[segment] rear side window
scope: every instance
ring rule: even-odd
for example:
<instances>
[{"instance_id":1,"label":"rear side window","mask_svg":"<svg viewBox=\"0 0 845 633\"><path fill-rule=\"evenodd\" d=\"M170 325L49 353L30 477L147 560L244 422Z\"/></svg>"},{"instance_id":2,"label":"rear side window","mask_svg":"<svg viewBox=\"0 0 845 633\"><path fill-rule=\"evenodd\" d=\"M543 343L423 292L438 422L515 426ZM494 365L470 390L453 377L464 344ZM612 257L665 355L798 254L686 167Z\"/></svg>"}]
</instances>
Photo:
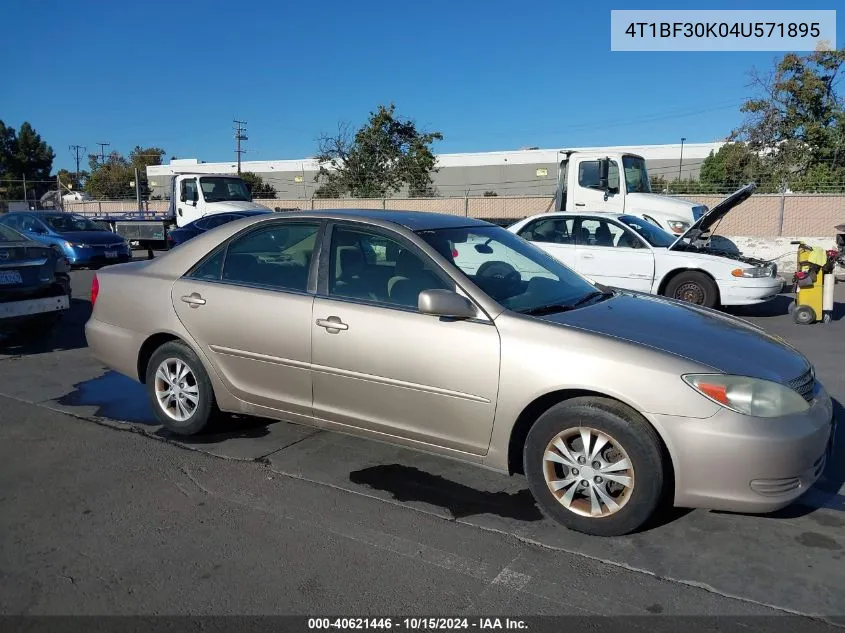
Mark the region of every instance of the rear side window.
<instances>
[{"instance_id":1,"label":"rear side window","mask_svg":"<svg viewBox=\"0 0 845 633\"><path fill-rule=\"evenodd\" d=\"M227 250L222 272L222 280L227 282L306 292L311 259L319 229L319 223L284 223L275 224L257 229L232 241Z\"/></svg>"},{"instance_id":2,"label":"rear side window","mask_svg":"<svg viewBox=\"0 0 845 633\"><path fill-rule=\"evenodd\" d=\"M220 279L223 264L225 256L225 249L221 249L210 257L202 262L192 271L187 276L193 279L199 279L216 281Z\"/></svg>"}]
</instances>

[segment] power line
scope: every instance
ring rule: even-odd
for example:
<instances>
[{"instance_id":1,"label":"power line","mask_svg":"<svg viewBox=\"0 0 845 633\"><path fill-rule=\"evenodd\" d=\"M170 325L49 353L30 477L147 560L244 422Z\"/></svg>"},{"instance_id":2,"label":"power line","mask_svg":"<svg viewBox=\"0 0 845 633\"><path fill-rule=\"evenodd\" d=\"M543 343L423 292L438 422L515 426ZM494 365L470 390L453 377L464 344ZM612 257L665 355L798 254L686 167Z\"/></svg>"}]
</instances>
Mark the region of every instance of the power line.
<instances>
[{"instance_id":1,"label":"power line","mask_svg":"<svg viewBox=\"0 0 845 633\"><path fill-rule=\"evenodd\" d=\"M237 173L241 174L241 156L246 150L241 150L241 141L249 140L246 134L246 121L234 120L232 121L235 125L235 133L237 162Z\"/></svg>"}]
</instances>

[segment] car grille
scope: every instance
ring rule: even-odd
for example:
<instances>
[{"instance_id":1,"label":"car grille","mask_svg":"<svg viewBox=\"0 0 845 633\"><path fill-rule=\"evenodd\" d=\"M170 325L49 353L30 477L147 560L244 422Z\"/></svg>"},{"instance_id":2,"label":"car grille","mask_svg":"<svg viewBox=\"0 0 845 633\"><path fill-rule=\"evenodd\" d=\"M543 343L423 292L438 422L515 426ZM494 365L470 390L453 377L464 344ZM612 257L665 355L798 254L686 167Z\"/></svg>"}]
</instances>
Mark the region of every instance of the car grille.
<instances>
[{"instance_id":1,"label":"car grille","mask_svg":"<svg viewBox=\"0 0 845 633\"><path fill-rule=\"evenodd\" d=\"M788 382L789 387L796 391L798 393L808 402L813 399L815 383L814 375L811 369L808 370L800 376Z\"/></svg>"}]
</instances>

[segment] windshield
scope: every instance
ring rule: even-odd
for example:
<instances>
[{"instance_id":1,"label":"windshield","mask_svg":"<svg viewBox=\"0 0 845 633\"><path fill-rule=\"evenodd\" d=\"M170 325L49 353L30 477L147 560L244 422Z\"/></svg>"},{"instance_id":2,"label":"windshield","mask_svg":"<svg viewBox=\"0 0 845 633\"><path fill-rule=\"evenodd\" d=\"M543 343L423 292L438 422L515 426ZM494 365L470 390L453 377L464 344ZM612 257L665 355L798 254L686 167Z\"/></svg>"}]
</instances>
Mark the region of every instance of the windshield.
<instances>
[{"instance_id":1,"label":"windshield","mask_svg":"<svg viewBox=\"0 0 845 633\"><path fill-rule=\"evenodd\" d=\"M26 237L14 230L4 225L0 224L0 241L5 242L15 242L28 241Z\"/></svg>"},{"instance_id":2,"label":"windshield","mask_svg":"<svg viewBox=\"0 0 845 633\"><path fill-rule=\"evenodd\" d=\"M102 227L82 216L70 215L54 215L42 217L42 220L53 230L57 232L82 231L103 231Z\"/></svg>"},{"instance_id":3,"label":"windshield","mask_svg":"<svg viewBox=\"0 0 845 633\"><path fill-rule=\"evenodd\" d=\"M509 309L521 312L536 311L544 307L557 305L570 307L582 300L597 293L598 289L573 271L540 249L501 227L495 226L485 226L421 231L420 236L440 253L450 260L479 287L500 304Z\"/></svg>"},{"instance_id":4,"label":"windshield","mask_svg":"<svg viewBox=\"0 0 845 633\"><path fill-rule=\"evenodd\" d=\"M632 229L647 241L651 245L657 247L663 247L667 248L675 242L676 237L663 230L663 229L644 219L633 216L622 216L618 219Z\"/></svg>"},{"instance_id":5,"label":"windshield","mask_svg":"<svg viewBox=\"0 0 845 633\"><path fill-rule=\"evenodd\" d=\"M251 201L251 197L245 183L241 180L237 178L217 177L204 177L200 179L200 184L204 197L207 202L232 201Z\"/></svg>"},{"instance_id":6,"label":"windshield","mask_svg":"<svg viewBox=\"0 0 845 633\"><path fill-rule=\"evenodd\" d=\"M629 193L651 193L651 190L645 160L639 156L624 155L622 159L625 176L627 191Z\"/></svg>"}]
</instances>

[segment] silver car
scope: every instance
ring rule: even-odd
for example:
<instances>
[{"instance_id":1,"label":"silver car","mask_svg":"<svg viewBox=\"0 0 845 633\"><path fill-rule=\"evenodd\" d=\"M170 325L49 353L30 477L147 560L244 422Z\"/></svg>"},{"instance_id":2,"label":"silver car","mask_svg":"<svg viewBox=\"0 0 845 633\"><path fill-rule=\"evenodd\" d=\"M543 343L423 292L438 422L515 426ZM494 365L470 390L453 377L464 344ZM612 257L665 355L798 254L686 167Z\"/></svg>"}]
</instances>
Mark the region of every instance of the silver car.
<instances>
[{"instance_id":1,"label":"silver car","mask_svg":"<svg viewBox=\"0 0 845 633\"><path fill-rule=\"evenodd\" d=\"M159 421L173 434L198 434L219 411L256 415L357 435L434 453L508 473L523 473L539 506L549 516L572 529L596 535L620 535L639 529L662 504L758 513L780 509L804 493L819 478L832 445L832 403L807 359L792 347L741 320L674 300L597 286L506 229L475 219L430 213L342 210L274 214L235 221L199 236L155 260L118 265L98 272L92 287L93 313L85 328L91 352L107 366L144 384ZM527 259L522 274L507 262Z\"/></svg>"}]
</instances>

